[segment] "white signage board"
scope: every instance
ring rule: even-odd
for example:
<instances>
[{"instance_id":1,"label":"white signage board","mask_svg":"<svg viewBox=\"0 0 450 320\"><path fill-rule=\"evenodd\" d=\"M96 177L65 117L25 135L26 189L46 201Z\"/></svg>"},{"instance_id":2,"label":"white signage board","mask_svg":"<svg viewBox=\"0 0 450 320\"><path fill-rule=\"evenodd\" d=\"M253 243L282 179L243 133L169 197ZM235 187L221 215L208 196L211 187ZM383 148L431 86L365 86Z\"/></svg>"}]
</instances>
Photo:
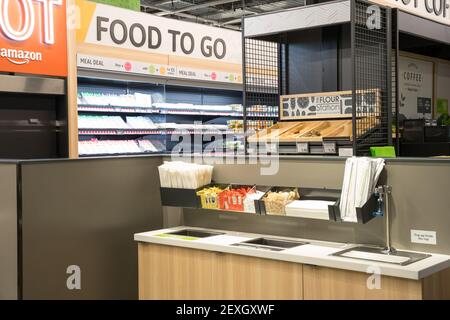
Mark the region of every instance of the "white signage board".
<instances>
[{"instance_id":1,"label":"white signage board","mask_svg":"<svg viewBox=\"0 0 450 320\"><path fill-rule=\"evenodd\" d=\"M341 115L352 115L353 104L352 101L352 91L340 91L338 92L327 92L281 96L281 114L280 118L283 120L301 119L306 116ZM358 112L363 113L374 113L379 110L380 100L380 90L373 89L369 90L357 91L359 101Z\"/></svg>"},{"instance_id":2,"label":"white signage board","mask_svg":"<svg viewBox=\"0 0 450 320\"><path fill-rule=\"evenodd\" d=\"M82 42L90 44L107 46L141 51L147 53L167 54L181 57L203 59L219 62L242 64L242 41L240 32L167 18L96 3L92 17L88 22L87 31Z\"/></svg>"},{"instance_id":3,"label":"white signage board","mask_svg":"<svg viewBox=\"0 0 450 320\"><path fill-rule=\"evenodd\" d=\"M411 13L425 18L431 20L448 25L450 25L450 0L370 0L371 2L380 4L401 9L403 11Z\"/></svg>"},{"instance_id":4,"label":"white signage board","mask_svg":"<svg viewBox=\"0 0 450 320\"><path fill-rule=\"evenodd\" d=\"M413 119L422 118L429 119L432 117L433 105L433 62L405 57L400 56L399 63L399 85L400 89L399 104L399 108L400 120L407 118L408 119Z\"/></svg>"}]
</instances>

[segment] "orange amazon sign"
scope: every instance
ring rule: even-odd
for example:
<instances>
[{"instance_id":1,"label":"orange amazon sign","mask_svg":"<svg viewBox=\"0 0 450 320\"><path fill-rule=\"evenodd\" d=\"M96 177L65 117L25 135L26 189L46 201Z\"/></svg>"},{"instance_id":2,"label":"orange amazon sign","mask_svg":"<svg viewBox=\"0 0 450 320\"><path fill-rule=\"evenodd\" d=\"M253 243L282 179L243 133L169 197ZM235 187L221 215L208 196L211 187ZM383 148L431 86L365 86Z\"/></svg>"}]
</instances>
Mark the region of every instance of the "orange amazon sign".
<instances>
[{"instance_id":1,"label":"orange amazon sign","mask_svg":"<svg viewBox=\"0 0 450 320\"><path fill-rule=\"evenodd\" d=\"M11 72L36 74L58 76L67 76L66 5L66 0L0 0L0 72Z\"/></svg>"}]
</instances>

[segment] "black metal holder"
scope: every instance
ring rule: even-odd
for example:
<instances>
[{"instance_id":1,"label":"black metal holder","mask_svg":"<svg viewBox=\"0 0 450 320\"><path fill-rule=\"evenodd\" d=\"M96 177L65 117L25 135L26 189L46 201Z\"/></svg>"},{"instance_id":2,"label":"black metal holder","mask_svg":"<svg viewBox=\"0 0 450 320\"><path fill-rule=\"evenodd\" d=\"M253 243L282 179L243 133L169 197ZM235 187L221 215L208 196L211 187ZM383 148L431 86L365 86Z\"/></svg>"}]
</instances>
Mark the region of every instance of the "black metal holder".
<instances>
[{"instance_id":1,"label":"black metal holder","mask_svg":"<svg viewBox=\"0 0 450 320\"><path fill-rule=\"evenodd\" d=\"M203 187L198 189L189 189L167 188L160 188L161 202L163 206L181 207L190 208L200 208L200 200L196 192L204 188Z\"/></svg>"},{"instance_id":2,"label":"black metal holder","mask_svg":"<svg viewBox=\"0 0 450 320\"><path fill-rule=\"evenodd\" d=\"M261 201L259 200L254 200L255 206L255 208L256 214L262 215ZM268 186L258 186L255 188L259 191L266 193L272 188ZM265 211L265 206L264 209Z\"/></svg>"},{"instance_id":3,"label":"black metal holder","mask_svg":"<svg viewBox=\"0 0 450 320\"><path fill-rule=\"evenodd\" d=\"M341 191L336 189L318 188L297 188L300 194L301 200L311 200L334 201L336 204L328 206L329 216L329 221L338 222L345 222L341 219L340 206ZM372 220L375 216L373 213L377 210L378 206L377 198L375 194L372 194L368 201L360 208L356 208L357 218L357 224L365 224ZM267 212L263 196L260 200L256 200L259 202L260 214L263 215L267 215ZM289 190L294 189L287 187L272 187L267 191L277 192L275 191Z\"/></svg>"},{"instance_id":4,"label":"black metal holder","mask_svg":"<svg viewBox=\"0 0 450 320\"><path fill-rule=\"evenodd\" d=\"M365 224L372 220L376 216L373 214L377 209L378 204L376 194L372 194L368 201L361 207L356 207L357 219L357 223L361 224ZM334 206L329 206L330 221L342 222L340 208L340 199Z\"/></svg>"},{"instance_id":5,"label":"black metal holder","mask_svg":"<svg viewBox=\"0 0 450 320\"><path fill-rule=\"evenodd\" d=\"M257 215L268 215L264 201L264 197L268 192L289 191L297 189L300 195L301 200L311 200L334 201L334 205L328 206L329 216L329 221L338 222L345 222L341 219L340 206L341 191L336 189L318 188L273 187L262 186L255 186L257 190L265 192L265 194L260 200L255 200L255 210ZM207 187L218 186L222 188L232 188L247 187L250 185L222 184L212 183L197 189L160 188L162 205L167 206L187 208L195 208L202 209L200 196L197 196L197 192ZM360 208L356 208L357 218L357 223L361 224L365 224L375 218L374 212L376 212L378 207L378 201L376 195L372 194L368 201ZM217 209L215 210L234 212L233 210L227 210Z\"/></svg>"},{"instance_id":6,"label":"black metal holder","mask_svg":"<svg viewBox=\"0 0 450 320\"><path fill-rule=\"evenodd\" d=\"M235 189L243 187L253 187L257 190L266 193L272 187L264 186L249 185L231 184L226 184L212 183L196 189L165 188L161 187L160 190L161 198L161 202L163 206L179 207L184 208L194 208L203 209L201 203L201 199L196 193L201 190L206 188L215 186L219 187L223 189L227 188L231 189ZM259 200L255 200L255 208L256 214L260 214L260 204ZM227 211L227 210L217 209L206 209L209 210L216 210ZM237 212L232 210L228 210L229 212Z\"/></svg>"}]
</instances>

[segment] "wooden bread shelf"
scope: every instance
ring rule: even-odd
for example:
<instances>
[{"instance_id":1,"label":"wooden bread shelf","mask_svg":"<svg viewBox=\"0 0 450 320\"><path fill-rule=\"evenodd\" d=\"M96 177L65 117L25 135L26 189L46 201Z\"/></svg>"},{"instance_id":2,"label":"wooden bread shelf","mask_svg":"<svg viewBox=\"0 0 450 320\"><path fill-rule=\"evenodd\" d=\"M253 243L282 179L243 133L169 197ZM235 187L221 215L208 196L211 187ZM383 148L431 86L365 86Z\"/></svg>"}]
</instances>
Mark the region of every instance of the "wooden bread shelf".
<instances>
[{"instance_id":1,"label":"wooden bread shelf","mask_svg":"<svg viewBox=\"0 0 450 320\"><path fill-rule=\"evenodd\" d=\"M279 138L281 142L295 142L301 137L307 133L305 132L311 132L314 130L321 130L318 128L323 127L323 122L321 121L304 121L302 122L295 122L296 124L292 129L285 133L280 136Z\"/></svg>"},{"instance_id":2,"label":"wooden bread shelf","mask_svg":"<svg viewBox=\"0 0 450 320\"><path fill-rule=\"evenodd\" d=\"M352 120L323 120L319 121L307 121L285 122L280 122L269 128L260 132L249 138L248 142L265 142L278 141L282 143L309 142L323 142L324 139L346 139L351 141L353 139Z\"/></svg>"},{"instance_id":3,"label":"wooden bread shelf","mask_svg":"<svg viewBox=\"0 0 450 320\"><path fill-rule=\"evenodd\" d=\"M273 140L278 139L279 135L291 129L299 123L297 122L279 122L269 128L260 131L256 133L255 134L255 135L248 138L248 142L270 141Z\"/></svg>"}]
</instances>

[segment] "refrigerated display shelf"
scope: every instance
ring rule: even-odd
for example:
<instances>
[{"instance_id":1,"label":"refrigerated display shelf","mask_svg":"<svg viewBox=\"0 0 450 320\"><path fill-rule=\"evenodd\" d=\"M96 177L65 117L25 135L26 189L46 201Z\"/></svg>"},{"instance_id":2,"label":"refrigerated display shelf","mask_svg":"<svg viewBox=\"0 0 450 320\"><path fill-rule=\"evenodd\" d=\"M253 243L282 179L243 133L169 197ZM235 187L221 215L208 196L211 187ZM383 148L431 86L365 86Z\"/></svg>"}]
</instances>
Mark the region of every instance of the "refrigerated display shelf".
<instances>
[{"instance_id":1,"label":"refrigerated display shelf","mask_svg":"<svg viewBox=\"0 0 450 320\"><path fill-rule=\"evenodd\" d=\"M148 108L138 107L105 106L79 105L77 110L80 112L93 112L116 113L126 113L149 114L174 115L194 115L213 116L236 117L243 117L243 113L237 112L209 111L187 110L164 110ZM270 114L262 112L249 112L246 117L255 117L274 118L278 118L278 114Z\"/></svg>"},{"instance_id":2,"label":"refrigerated display shelf","mask_svg":"<svg viewBox=\"0 0 450 320\"><path fill-rule=\"evenodd\" d=\"M79 129L79 135L168 135L175 134L182 135L187 133L190 134L218 134L218 133L230 135L243 135L243 132L239 132L220 130L169 130L155 130L123 129L108 129L104 130L92 129Z\"/></svg>"},{"instance_id":3,"label":"refrigerated display shelf","mask_svg":"<svg viewBox=\"0 0 450 320\"><path fill-rule=\"evenodd\" d=\"M236 117L243 117L243 113L235 112L211 111L185 110L165 110L148 108L136 107L105 106L98 106L78 105L78 112L93 112L116 113L126 113L149 114L174 115L194 115L213 116ZM272 115L256 114L251 116L266 117L277 117L279 116Z\"/></svg>"},{"instance_id":4,"label":"refrigerated display shelf","mask_svg":"<svg viewBox=\"0 0 450 320\"><path fill-rule=\"evenodd\" d=\"M144 152L126 153L128 152L115 153L87 154L79 154L79 157L85 158L92 157L99 157L118 156L132 156L147 155L156 154L161 155L159 154L163 154L166 152L158 151L153 152L147 151L149 152L142 151Z\"/></svg>"},{"instance_id":5,"label":"refrigerated display shelf","mask_svg":"<svg viewBox=\"0 0 450 320\"><path fill-rule=\"evenodd\" d=\"M166 134L176 134L181 135L186 133L193 134L203 134L208 135L206 134L211 134L211 135L220 133L224 135L241 135L245 134L243 132L239 132L222 130L204 130L200 132L200 130L175 130L171 131L166 131Z\"/></svg>"},{"instance_id":6,"label":"refrigerated display shelf","mask_svg":"<svg viewBox=\"0 0 450 320\"><path fill-rule=\"evenodd\" d=\"M199 111L179 110L161 110L160 114L167 115L194 115L215 116L236 117L243 117L243 113L229 112L224 112L204 111Z\"/></svg>"},{"instance_id":7,"label":"refrigerated display shelf","mask_svg":"<svg viewBox=\"0 0 450 320\"><path fill-rule=\"evenodd\" d=\"M132 107L110 106L104 106L84 105L78 105L78 111L85 112L93 112L116 113L127 113L150 114L160 114L159 110L150 108L138 107Z\"/></svg>"},{"instance_id":8,"label":"refrigerated display shelf","mask_svg":"<svg viewBox=\"0 0 450 320\"><path fill-rule=\"evenodd\" d=\"M104 130L92 129L79 129L79 135L158 135L165 134L165 130L132 130L126 129L128 130L120 129L108 129Z\"/></svg>"}]
</instances>

